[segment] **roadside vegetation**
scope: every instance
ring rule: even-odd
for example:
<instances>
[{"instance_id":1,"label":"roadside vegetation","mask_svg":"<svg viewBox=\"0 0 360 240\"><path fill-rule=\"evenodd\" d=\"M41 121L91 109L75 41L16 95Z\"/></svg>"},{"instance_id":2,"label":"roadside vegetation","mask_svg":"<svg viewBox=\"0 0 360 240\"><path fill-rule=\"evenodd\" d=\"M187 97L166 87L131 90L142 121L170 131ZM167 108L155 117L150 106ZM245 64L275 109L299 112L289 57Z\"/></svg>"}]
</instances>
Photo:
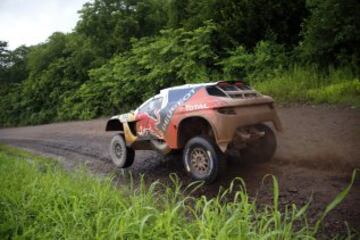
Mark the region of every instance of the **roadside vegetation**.
<instances>
[{"instance_id":1,"label":"roadside vegetation","mask_svg":"<svg viewBox=\"0 0 360 240\"><path fill-rule=\"evenodd\" d=\"M94 0L85 4L79 12L80 18L73 32L65 34L55 31L46 42L33 46L22 46L10 52L5 41L0 41L0 126L35 124L74 119L88 119L130 109L165 87L187 83L243 79L281 102L323 103L359 106L360 98L359 82L360 70L360 3L356 0L298 0L292 1L282 0L258 1L236 0L202 0L198 1L182 0Z\"/></svg>"},{"instance_id":2,"label":"roadside vegetation","mask_svg":"<svg viewBox=\"0 0 360 240\"><path fill-rule=\"evenodd\" d=\"M296 65L285 72L275 74L267 81L255 82L254 87L261 92L272 96L281 103L300 103L323 104L338 104L356 107L360 107L360 77L356 75L349 69L344 68L340 69L329 68L327 73L321 73L315 66L300 67Z\"/></svg>"},{"instance_id":3,"label":"roadside vegetation","mask_svg":"<svg viewBox=\"0 0 360 240\"><path fill-rule=\"evenodd\" d=\"M246 192L245 185L241 179L235 179L229 188L220 192L216 198L208 198L204 196L197 198L191 197L191 191L195 191L199 183L184 187L175 175L170 176L173 186L164 185L156 181L148 186L142 181L138 184L132 183L115 185L112 176L95 176L84 169L66 171L53 160L31 154L27 152L6 146L0 144L0 239L34 238L40 239L89 239L316 239L318 231L326 214L339 204L347 195L355 178L356 172L354 172L351 182L325 209L316 222L310 224L306 215L308 204L304 206L287 205L284 210L279 210L279 193L278 184L275 177L270 176L266 177L273 182L273 205L259 208L256 203L256 199L251 199ZM347 239L355 237L349 229Z\"/></svg>"}]
</instances>

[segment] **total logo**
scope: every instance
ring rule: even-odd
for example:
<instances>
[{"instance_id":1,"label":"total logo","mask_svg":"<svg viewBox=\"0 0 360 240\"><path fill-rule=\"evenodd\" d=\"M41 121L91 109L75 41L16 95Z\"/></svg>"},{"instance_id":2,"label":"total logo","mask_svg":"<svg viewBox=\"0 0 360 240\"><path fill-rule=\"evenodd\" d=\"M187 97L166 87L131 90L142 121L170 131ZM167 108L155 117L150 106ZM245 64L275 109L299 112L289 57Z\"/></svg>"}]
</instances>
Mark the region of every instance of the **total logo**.
<instances>
[{"instance_id":1,"label":"total logo","mask_svg":"<svg viewBox=\"0 0 360 240\"><path fill-rule=\"evenodd\" d=\"M207 104L195 104L193 105L185 105L185 111L191 111L204 109L208 109L209 107L208 108Z\"/></svg>"}]
</instances>

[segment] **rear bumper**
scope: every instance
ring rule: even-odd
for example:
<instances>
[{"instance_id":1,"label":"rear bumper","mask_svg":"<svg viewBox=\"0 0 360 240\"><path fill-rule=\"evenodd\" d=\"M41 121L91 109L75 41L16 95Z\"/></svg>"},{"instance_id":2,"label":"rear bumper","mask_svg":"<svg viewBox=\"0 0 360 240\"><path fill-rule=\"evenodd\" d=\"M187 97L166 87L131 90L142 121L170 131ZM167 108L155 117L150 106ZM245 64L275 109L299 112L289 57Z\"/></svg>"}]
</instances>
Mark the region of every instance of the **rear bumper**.
<instances>
[{"instance_id":1,"label":"rear bumper","mask_svg":"<svg viewBox=\"0 0 360 240\"><path fill-rule=\"evenodd\" d=\"M216 125L216 141L221 150L225 152L229 143L231 142L237 129L240 127L248 126L266 122L272 122L277 131L282 131L282 126L278 116L275 108L272 103L253 105L245 105L233 107L236 114L223 114L216 112L215 116L212 120L215 127Z\"/></svg>"}]
</instances>

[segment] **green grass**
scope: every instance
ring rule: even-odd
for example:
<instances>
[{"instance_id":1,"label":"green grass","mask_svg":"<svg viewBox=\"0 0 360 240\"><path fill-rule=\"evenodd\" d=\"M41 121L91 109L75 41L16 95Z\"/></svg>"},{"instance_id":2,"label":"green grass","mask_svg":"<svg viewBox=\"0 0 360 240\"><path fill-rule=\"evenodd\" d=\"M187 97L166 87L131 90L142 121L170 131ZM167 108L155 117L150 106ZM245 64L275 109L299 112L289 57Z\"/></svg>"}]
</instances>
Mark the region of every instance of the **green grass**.
<instances>
[{"instance_id":1,"label":"green grass","mask_svg":"<svg viewBox=\"0 0 360 240\"><path fill-rule=\"evenodd\" d=\"M287 71L279 73L270 79L263 81L254 83L254 87L262 93L270 95L280 102L285 103L293 102L302 103L320 104L322 103L348 105L351 106L360 107L360 78L350 70L345 68L333 69L329 69L329 73L325 74L321 73L316 67L301 67L295 66Z\"/></svg>"},{"instance_id":2,"label":"green grass","mask_svg":"<svg viewBox=\"0 0 360 240\"><path fill-rule=\"evenodd\" d=\"M156 181L147 187L142 180L139 185L115 186L111 177L97 177L84 170L65 171L60 166L50 159L39 157L23 151L0 145L0 239L316 239L316 233L323 218L347 195L352 183L328 206L316 224L308 225L306 217L307 205L298 209L295 205L288 205L285 211L279 211L278 201L279 197L279 191L276 179L272 176L274 184L274 205L258 209L254 200L250 200L240 179L234 181L230 188L220 194L215 198L209 199L205 197L194 198L184 194L184 189L176 177L172 176L174 186L166 186ZM199 185L187 186L187 192ZM243 189L239 191L234 191L239 185Z\"/></svg>"}]
</instances>

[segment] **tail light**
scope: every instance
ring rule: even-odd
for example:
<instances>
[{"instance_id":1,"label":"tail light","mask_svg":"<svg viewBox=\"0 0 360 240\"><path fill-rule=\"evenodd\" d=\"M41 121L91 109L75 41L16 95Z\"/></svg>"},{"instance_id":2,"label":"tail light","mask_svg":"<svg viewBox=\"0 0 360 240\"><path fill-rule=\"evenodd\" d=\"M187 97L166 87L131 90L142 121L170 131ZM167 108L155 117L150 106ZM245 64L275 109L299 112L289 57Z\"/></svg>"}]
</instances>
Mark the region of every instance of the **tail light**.
<instances>
[{"instance_id":1,"label":"tail light","mask_svg":"<svg viewBox=\"0 0 360 240\"><path fill-rule=\"evenodd\" d=\"M231 108L227 107L228 108L220 108L219 107L218 112L222 114L235 115L236 113L234 109L235 108Z\"/></svg>"}]
</instances>

